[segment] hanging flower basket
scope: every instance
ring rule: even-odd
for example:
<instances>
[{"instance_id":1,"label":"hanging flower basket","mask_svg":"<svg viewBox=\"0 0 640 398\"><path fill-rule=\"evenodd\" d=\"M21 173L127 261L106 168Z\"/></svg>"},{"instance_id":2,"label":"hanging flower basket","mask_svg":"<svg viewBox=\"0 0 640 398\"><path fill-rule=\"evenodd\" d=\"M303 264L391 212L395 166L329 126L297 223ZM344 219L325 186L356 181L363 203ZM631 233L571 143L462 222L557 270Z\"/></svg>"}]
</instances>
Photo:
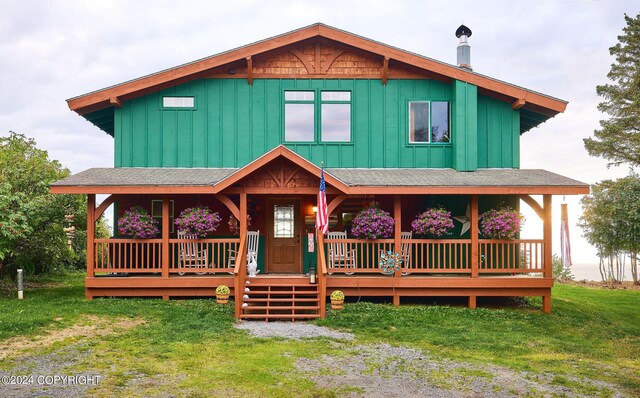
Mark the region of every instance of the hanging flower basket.
<instances>
[{"instance_id":1,"label":"hanging flower basket","mask_svg":"<svg viewBox=\"0 0 640 398\"><path fill-rule=\"evenodd\" d=\"M411 224L414 233L421 235L428 236L439 237L443 235L449 234L454 227L454 223L450 212L443 208L430 208L418 215Z\"/></svg>"},{"instance_id":2,"label":"hanging flower basket","mask_svg":"<svg viewBox=\"0 0 640 398\"><path fill-rule=\"evenodd\" d=\"M194 235L200 237L206 237L207 234L216 230L221 222L221 219L217 212L212 212L207 206L200 206L185 209L181 212L179 217L175 220L175 224L178 228L178 231L183 232L189 235Z\"/></svg>"},{"instance_id":3,"label":"hanging flower basket","mask_svg":"<svg viewBox=\"0 0 640 398\"><path fill-rule=\"evenodd\" d=\"M498 210L493 209L481 214L479 218L481 232L484 237L491 239L504 239L513 240L521 230L525 219L519 212L510 207L506 207Z\"/></svg>"},{"instance_id":4,"label":"hanging flower basket","mask_svg":"<svg viewBox=\"0 0 640 398\"><path fill-rule=\"evenodd\" d=\"M356 238L369 239L388 238L392 236L394 231L394 220L389 213L377 207L370 207L363 210L352 220L352 233Z\"/></svg>"},{"instance_id":5,"label":"hanging flower basket","mask_svg":"<svg viewBox=\"0 0 640 398\"><path fill-rule=\"evenodd\" d=\"M135 206L124 212L123 216L118 219L118 232L120 235L132 237L138 239L154 238L159 234L159 230L154 219L150 215L147 210L140 206Z\"/></svg>"}]
</instances>

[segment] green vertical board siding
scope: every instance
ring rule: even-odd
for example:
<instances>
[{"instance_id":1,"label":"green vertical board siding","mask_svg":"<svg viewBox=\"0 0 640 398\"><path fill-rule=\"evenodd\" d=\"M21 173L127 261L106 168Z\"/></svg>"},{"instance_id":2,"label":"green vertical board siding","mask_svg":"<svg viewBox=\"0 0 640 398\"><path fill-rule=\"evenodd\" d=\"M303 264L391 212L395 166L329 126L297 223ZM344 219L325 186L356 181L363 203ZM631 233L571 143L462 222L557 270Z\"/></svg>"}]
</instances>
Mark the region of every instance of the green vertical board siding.
<instances>
[{"instance_id":1,"label":"green vertical board siding","mask_svg":"<svg viewBox=\"0 0 640 398\"><path fill-rule=\"evenodd\" d=\"M329 167L400 167L407 168L424 167L472 170L476 167L516 167L519 161L517 129L520 115L511 109L509 104L477 95L476 86L456 82L452 85L433 80L389 80L385 86L375 79L255 79L251 87L244 79L201 79L125 102L115 113L115 167L241 167L278 145L283 144L318 165L322 160ZM351 112L351 143L285 143L283 127L283 100L284 90L348 90L352 91ZM408 144L408 102L415 101L451 101L452 144ZM162 96L194 96L195 109L162 109ZM482 141L496 135L507 142L499 145ZM319 117L315 124L320 127ZM481 136L475 137L476 129Z\"/></svg>"},{"instance_id":2,"label":"green vertical board siding","mask_svg":"<svg viewBox=\"0 0 640 398\"><path fill-rule=\"evenodd\" d=\"M483 168L519 168L520 164L520 137L519 133L520 115L519 110L513 110L510 104L488 97L480 95L478 98L478 167Z\"/></svg>"},{"instance_id":3,"label":"green vertical board siding","mask_svg":"<svg viewBox=\"0 0 640 398\"><path fill-rule=\"evenodd\" d=\"M453 85L453 100L451 108L452 123L453 131L458 134L452 134L454 164L452 165L456 170L463 171L472 171L476 170L478 166L477 161L478 138L477 133L477 87L467 83L459 81L455 81Z\"/></svg>"}]
</instances>

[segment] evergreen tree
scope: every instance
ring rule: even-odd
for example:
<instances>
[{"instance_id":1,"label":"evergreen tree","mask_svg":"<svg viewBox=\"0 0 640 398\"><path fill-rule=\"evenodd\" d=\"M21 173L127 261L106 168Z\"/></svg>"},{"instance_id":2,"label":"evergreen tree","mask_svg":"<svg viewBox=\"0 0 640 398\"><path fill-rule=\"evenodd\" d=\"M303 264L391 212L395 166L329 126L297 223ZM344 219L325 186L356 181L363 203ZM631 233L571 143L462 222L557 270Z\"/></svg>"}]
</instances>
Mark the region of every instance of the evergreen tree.
<instances>
[{"instance_id":1,"label":"evergreen tree","mask_svg":"<svg viewBox=\"0 0 640 398\"><path fill-rule=\"evenodd\" d=\"M634 18L624 15L627 25L623 30L623 34L618 37L618 43L609 49L615 60L607 76L613 83L597 86L597 94L605 99L597 106L600 111L609 115L609 119L600 121L601 129L594 131L594 137L585 139L584 144L590 156L601 156L616 165L627 163L633 166L640 166L640 13Z\"/></svg>"}]
</instances>

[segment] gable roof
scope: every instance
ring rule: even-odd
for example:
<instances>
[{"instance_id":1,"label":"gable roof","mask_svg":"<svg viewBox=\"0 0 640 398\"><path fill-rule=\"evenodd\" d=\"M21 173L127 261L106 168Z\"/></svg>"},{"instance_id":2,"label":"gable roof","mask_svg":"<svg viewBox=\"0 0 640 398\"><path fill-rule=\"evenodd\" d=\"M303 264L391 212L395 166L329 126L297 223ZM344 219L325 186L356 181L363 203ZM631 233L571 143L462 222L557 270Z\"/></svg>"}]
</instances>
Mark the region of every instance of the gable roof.
<instances>
[{"instance_id":1,"label":"gable roof","mask_svg":"<svg viewBox=\"0 0 640 398\"><path fill-rule=\"evenodd\" d=\"M124 101L204 77L215 68L307 40L315 38L324 38L377 55L385 59L400 62L441 78L460 80L477 86L480 93L496 97L511 102L514 109L522 109L521 116L524 119L520 131L525 131L565 110L567 102L452 65L394 47L323 24L317 23L309 26L172 68L79 96L67 100L69 108L81 115L104 130L113 129L113 109L120 106Z\"/></svg>"}]
</instances>

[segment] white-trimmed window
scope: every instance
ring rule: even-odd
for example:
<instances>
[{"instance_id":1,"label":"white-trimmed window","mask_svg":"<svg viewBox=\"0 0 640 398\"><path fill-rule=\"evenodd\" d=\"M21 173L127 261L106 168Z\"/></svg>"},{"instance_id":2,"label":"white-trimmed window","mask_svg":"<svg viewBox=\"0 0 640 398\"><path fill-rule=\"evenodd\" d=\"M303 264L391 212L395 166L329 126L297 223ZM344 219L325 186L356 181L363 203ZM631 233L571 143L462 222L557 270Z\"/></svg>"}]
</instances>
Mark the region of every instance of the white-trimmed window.
<instances>
[{"instance_id":1,"label":"white-trimmed window","mask_svg":"<svg viewBox=\"0 0 640 398\"><path fill-rule=\"evenodd\" d=\"M162 98L162 104L163 108L195 108L195 98L193 97L166 96Z\"/></svg>"},{"instance_id":2,"label":"white-trimmed window","mask_svg":"<svg viewBox=\"0 0 640 398\"><path fill-rule=\"evenodd\" d=\"M451 143L449 108L449 102L445 101L409 101L409 143Z\"/></svg>"}]
</instances>

